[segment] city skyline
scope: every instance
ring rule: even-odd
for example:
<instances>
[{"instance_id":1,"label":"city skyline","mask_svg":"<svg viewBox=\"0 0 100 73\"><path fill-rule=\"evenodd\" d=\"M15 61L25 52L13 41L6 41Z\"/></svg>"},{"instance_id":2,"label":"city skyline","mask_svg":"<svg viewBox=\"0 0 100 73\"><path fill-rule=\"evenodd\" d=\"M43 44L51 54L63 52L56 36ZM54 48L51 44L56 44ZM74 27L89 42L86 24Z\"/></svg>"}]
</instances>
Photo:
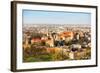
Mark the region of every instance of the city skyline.
<instances>
[{"instance_id":1,"label":"city skyline","mask_svg":"<svg viewBox=\"0 0 100 73\"><path fill-rule=\"evenodd\" d=\"M90 13L86 13L72 12L68 12L54 11L41 11L37 10L39 11L33 10L35 11L29 10L23 10L23 24L27 24L25 25L32 24L84 24L88 25L86 24L90 25L91 23L91 14Z\"/></svg>"}]
</instances>

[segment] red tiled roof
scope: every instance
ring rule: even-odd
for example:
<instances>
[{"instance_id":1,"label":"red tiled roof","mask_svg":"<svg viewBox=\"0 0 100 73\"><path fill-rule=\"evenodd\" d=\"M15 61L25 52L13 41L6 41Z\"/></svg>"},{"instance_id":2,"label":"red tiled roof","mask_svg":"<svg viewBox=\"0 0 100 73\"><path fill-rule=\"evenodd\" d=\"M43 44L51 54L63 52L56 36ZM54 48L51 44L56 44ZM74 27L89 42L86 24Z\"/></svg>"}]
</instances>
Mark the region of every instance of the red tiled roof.
<instances>
[{"instance_id":1,"label":"red tiled roof","mask_svg":"<svg viewBox=\"0 0 100 73\"><path fill-rule=\"evenodd\" d=\"M42 40L39 38L33 38L32 41L36 42L40 42Z\"/></svg>"},{"instance_id":2,"label":"red tiled roof","mask_svg":"<svg viewBox=\"0 0 100 73\"><path fill-rule=\"evenodd\" d=\"M73 32L64 32L60 34L60 36L67 37L71 37L72 33Z\"/></svg>"}]
</instances>

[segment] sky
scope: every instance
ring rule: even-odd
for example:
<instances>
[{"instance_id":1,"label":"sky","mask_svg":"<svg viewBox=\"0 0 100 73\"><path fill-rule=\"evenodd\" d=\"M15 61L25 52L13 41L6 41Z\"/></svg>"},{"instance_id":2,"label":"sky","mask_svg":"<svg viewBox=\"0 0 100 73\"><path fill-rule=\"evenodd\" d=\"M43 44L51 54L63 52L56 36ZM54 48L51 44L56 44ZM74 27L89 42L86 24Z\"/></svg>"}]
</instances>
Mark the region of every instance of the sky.
<instances>
[{"instance_id":1,"label":"sky","mask_svg":"<svg viewBox=\"0 0 100 73\"><path fill-rule=\"evenodd\" d=\"M39 11L33 10L23 10L23 24L28 24L26 25L33 24L90 24L91 20L91 14L90 13L86 13L72 12L65 12L61 11L63 12L59 11L41 11L37 10Z\"/></svg>"}]
</instances>

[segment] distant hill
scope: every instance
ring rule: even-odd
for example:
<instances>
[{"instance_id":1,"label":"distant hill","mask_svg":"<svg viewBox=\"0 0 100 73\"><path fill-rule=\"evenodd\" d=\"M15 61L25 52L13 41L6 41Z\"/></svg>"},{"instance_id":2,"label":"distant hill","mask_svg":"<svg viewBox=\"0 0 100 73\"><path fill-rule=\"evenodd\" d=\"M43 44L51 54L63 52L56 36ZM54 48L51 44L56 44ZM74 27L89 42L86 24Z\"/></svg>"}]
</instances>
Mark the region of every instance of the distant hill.
<instances>
[{"instance_id":1,"label":"distant hill","mask_svg":"<svg viewBox=\"0 0 100 73\"><path fill-rule=\"evenodd\" d=\"M24 24L23 27L61 27L59 26L66 27L91 27L91 25L89 24Z\"/></svg>"}]
</instances>

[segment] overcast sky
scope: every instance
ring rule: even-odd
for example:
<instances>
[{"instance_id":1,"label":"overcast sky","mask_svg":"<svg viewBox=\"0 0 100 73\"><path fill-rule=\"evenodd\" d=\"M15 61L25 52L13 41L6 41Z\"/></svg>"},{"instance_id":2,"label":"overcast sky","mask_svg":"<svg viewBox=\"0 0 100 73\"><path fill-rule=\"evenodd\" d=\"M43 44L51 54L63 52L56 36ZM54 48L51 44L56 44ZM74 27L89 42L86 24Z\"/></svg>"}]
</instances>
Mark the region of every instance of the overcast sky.
<instances>
[{"instance_id":1,"label":"overcast sky","mask_svg":"<svg viewBox=\"0 0 100 73\"><path fill-rule=\"evenodd\" d=\"M30 10L23 10L23 24L90 24L91 20L91 14L90 13L86 13L72 12L65 12L57 11L59 12L49 11L38 11L32 10L34 11Z\"/></svg>"}]
</instances>

